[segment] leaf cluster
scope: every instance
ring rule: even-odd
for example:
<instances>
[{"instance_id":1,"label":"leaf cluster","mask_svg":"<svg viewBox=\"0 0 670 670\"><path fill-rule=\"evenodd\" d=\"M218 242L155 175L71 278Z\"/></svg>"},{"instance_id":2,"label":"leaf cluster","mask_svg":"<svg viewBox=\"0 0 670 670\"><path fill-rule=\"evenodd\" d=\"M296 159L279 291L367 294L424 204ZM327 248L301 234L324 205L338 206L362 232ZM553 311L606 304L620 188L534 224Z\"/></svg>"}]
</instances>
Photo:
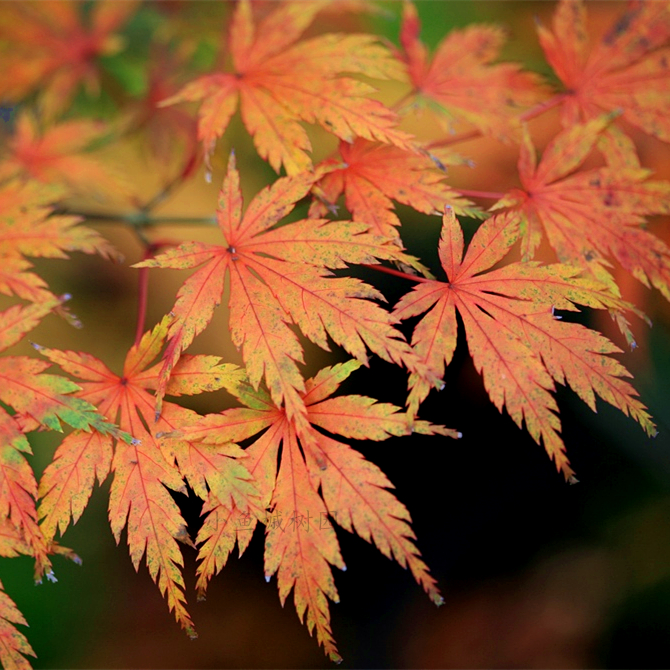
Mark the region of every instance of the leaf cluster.
<instances>
[{"instance_id":1,"label":"leaf cluster","mask_svg":"<svg viewBox=\"0 0 670 670\"><path fill-rule=\"evenodd\" d=\"M373 34L327 30L345 14L357 17L376 10L368 2L226 2L225 32L197 36L185 12L161 15L155 6L103 0L90 6L62 1L0 4L0 95L7 118L0 156L0 290L10 303L0 317L0 556L32 555L37 579L53 579L52 555L80 559L59 540L84 511L96 485L112 477L108 508L110 527L118 544L124 532L135 569L143 560L177 621L190 637L197 636L184 591L183 544L198 552L197 589L200 597L236 547L243 554L257 526L265 530L265 579L276 576L282 605L292 591L297 614L333 661L340 661L327 604L339 598L331 567L345 570L335 526L357 534L407 569L436 605L443 599L416 546L409 512L391 491L390 479L349 444L351 440L381 441L414 433L460 439L460 432L418 418L427 395L439 393L462 326L470 356L493 403L542 446L567 481L576 481L562 438L555 385L568 385L594 411L597 397L623 411L652 436L656 426L617 357L621 349L600 332L557 316L559 311L604 310L611 315L629 345L634 345L630 316L646 317L621 295L621 270L670 299L670 247L646 227L649 217L670 214L670 185L641 164L635 142L644 132L657 142L668 142L670 3L649 1L627 9L600 40L590 39L586 4L577 0L559 1L550 26L538 25L538 41L560 86L555 90L538 74L499 59L506 33L495 25L475 25L448 33L432 54L422 41L418 8L404 1L397 47ZM34 357L10 353L41 320L62 317L79 324L28 259L61 258L78 251L123 263L121 254L93 227L114 220L133 231L144 252L139 262L136 336L119 374L88 352L37 346ZM245 203L242 190L247 176L231 151L215 209L207 219L179 222L216 228L218 243L164 239L162 229L174 221L155 213L159 205L201 173L210 182L223 137L229 137L238 117L256 153L277 175ZM472 165L453 148L472 139L487 147L503 142L518 151L517 184L467 189L451 178L450 169ZM373 356L407 371L408 397L404 408L359 394L340 394L340 386ZM162 183L154 196L138 195L99 151L129 137L141 144ZM404 247L403 236L416 222L396 211L397 204L443 221L437 249L441 267L429 268ZM15 625L26 623L7 594L0 590L0 659L6 668L27 668L31 647ZM168 314L146 329L149 270L190 270ZM230 339L241 355L241 367L214 355L187 353L193 342L211 324L216 309L226 311ZM62 431L70 427L38 482L31 466L28 434L36 430ZM131 211L100 215L77 211L72 197L106 190L126 199ZM351 275L355 265L403 278L409 289L390 307L382 289ZM225 389L238 405L204 416L184 406L180 397ZM204 502L202 524L193 538L171 493L188 489ZM306 339L332 355L330 362L310 377L304 373ZM113 100L106 123L86 116L100 92ZM559 124L543 139L533 121L557 107ZM481 222L466 249L460 218ZM213 67L198 71L213 43L220 53ZM437 130L427 138L415 129L428 118ZM128 41L136 34L154 35L142 49ZM320 142L332 147L332 154L320 160ZM376 89L381 85L393 91L391 102ZM407 340L401 323L414 323Z\"/></svg>"}]
</instances>

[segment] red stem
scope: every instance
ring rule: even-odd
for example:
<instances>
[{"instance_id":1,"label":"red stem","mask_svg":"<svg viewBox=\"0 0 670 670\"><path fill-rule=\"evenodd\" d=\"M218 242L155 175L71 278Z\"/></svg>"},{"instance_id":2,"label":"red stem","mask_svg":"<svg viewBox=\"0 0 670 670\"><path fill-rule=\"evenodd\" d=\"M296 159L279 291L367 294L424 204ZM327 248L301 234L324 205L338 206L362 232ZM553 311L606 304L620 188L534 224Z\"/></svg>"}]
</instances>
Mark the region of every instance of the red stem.
<instances>
[{"instance_id":1,"label":"red stem","mask_svg":"<svg viewBox=\"0 0 670 670\"><path fill-rule=\"evenodd\" d=\"M473 129L473 130L462 133L459 135L455 135L449 136L443 139L432 142L426 146L430 149L448 146L480 137L482 135L481 131L477 129Z\"/></svg>"},{"instance_id":2,"label":"red stem","mask_svg":"<svg viewBox=\"0 0 670 670\"><path fill-rule=\"evenodd\" d=\"M149 268L139 268L138 285L138 309L137 324L135 340L135 346L139 345L142 336L144 331L147 305L148 289Z\"/></svg>"},{"instance_id":3,"label":"red stem","mask_svg":"<svg viewBox=\"0 0 670 670\"><path fill-rule=\"evenodd\" d=\"M148 294L149 268L144 267L139 269L138 280L138 302L137 323L135 341L135 345L138 345L144 332L147 308ZM145 241L145 250L142 259L143 261L153 258L162 245Z\"/></svg>"},{"instance_id":4,"label":"red stem","mask_svg":"<svg viewBox=\"0 0 670 670\"><path fill-rule=\"evenodd\" d=\"M503 198L505 194L497 192L485 191L462 189L454 189L459 193L464 196L468 197L481 198L485 198L498 200Z\"/></svg>"},{"instance_id":5,"label":"red stem","mask_svg":"<svg viewBox=\"0 0 670 670\"><path fill-rule=\"evenodd\" d=\"M362 264L364 268L365 267L381 272L406 279L415 282L426 282L433 281L424 277L416 275L413 275L397 270L380 265Z\"/></svg>"},{"instance_id":6,"label":"red stem","mask_svg":"<svg viewBox=\"0 0 670 670\"><path fill-rule=\"evenodd\" d=\"M528 121L559 105L565 98L571 95L571 91L566 91L555 95L550 99L540 103L520 115L519 118L522 121ZM449 136L443 139L432 142L427 145L428 149L449 146L462 142L477 138L482 136L482 132L476 128L458 135Z\"/></svg>"},{"instance_id":7,"label":"red stem","mask_svg":"<svg viewBox=\"0 0 670 670\"><path fill-rule=\"evenodd\" d=\"M572 94L569 90L555 95L547 101L542 102L520 115L520 121L528 121L557 106L567 97Z\"/></svg>"}]
</instances>

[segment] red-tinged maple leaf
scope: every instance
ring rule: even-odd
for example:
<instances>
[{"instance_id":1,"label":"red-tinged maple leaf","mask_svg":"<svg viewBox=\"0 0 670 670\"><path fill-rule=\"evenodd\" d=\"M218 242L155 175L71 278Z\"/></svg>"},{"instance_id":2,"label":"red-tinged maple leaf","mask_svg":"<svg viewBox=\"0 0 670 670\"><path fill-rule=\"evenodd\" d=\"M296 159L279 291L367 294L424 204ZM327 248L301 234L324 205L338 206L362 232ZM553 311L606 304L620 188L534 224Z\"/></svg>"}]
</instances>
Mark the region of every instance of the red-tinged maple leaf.
<instances>
[{"instance_id":1,"label":"red-tinged maple leaf","mask_svg":"<svg viewBox=\"0 0 670 670\"><path fill-rule=\"evenodd\" d=\"M29 270L33 267L26 257L68 258L68 252L79 251L90 254L97 253L105 257L118 260L122 257L111 245L94 230L76 224L82 220L78 217L52 215L53 207L49 205L63 194L63 189L30 181L13 180L0 187L0 292L35 302L55 300L55 296L49 290L44 280Z\"/></svg>"},{"instance_id":2,"label":"red-tinged maple leaf","mask_svg":"<svg viewBox=\"0 0 670 670\"><path fill-rule=\"evenodd\" d=\"M60 444L53 462L46 469L39 485L41 527L47 538L52 539L58 529L62 534L72 519L76 523L87 503L96 478L101 482L112 469L114 476L110 493L109 516L116 543L127 525L130 555L136 570L145 553L149 571L179 622L191 636L196 635L184 602L182 569L183 559L176 540L189 542L184 520L167 489L185 492L184 478L200 496L206 497L206 487L222 502L229 504L233 501L243 510L246 498L254 497L247 470L233 459L245 456L237 445L225 445L215 448L172 441L169 449L163 449L156 439L156 433L175 431L198 418L197 413L167 402L160 420L154 424L155 390L160 366L152 364L163 348L168 328L167 317L129 350L121 376L112 372L99 360L88 354L42 349L43 354L81 381L80 397L97 406L103 415L116 419L120 428L137 438L131 443L118 442L114 448L112 436L73 433ZM219 358L208 356L187 356L175 368L166 392L181 395L216 389L231 383L241 374L233 365L219 364Z\"/></svg>"},{"instance_id":3,"label":"red-tinged maple leaf","mask_svg":"<svg viewBox=\"0 0 670 670\"><path fill-rule=\"evenodd\" d=\"M494 207L512 207L510 221L522 223L524 231L522 247L525 258L532 258L544 234L555 251L560 261L584 268L616 292L617 288L608 270L609 264L606 259L613 257L640 282L657 287L670 301L670 249L662 240L643 228L646 215L670 213L670 183L650 180L651 171L637 167L605 167L578 171L595 146L600 134L611 120L607 115L583 124L578 124L561 132L546 148L539 163L529 135L525 132L518 165L522 188L513 190Z\"/></svg>"},{"instance_id":4,"label":"red-tinged maple leaf","mask_svg":"<svg viewBox=\"0 0 670 670\"><path fill-rule=\"evenodd\" d=\"M296 174L311 168L311 142L300 122L317 123L344 141L351 142L357 136L412 149L411 137L395 128L397 115L369 96L376 90L364 82L341 75L351 73L386 79L400 74L400 70L386 49L373 36L329 34L297 42L324 3L284 2L256 26L252 14L252 2L241 0L237 5L230 25L228 46L232 60L232 72L212 74L198 78L162 104L186 101L203 101L199 111L198 134L203 143L207 160L212 153L216 140L223 135L239 103L242 119L253 139L259 155L278 171L283 164L288 174Z\"/></svg>"},{"instance_id":5,"label":"red-tinged maple leaf","mask_svg":"<svg viewBox=\"0 0 670 670\"><path fill-rule=\"evenodd\" d=\"M16 624L27 626L27 622L14 603L5 592L2 583L0 583L0 662L5 670L30 670L31 666L25 656L37 656L25 636L16 628Z\"/></svg>"},{"instance_id":6,"label":"red-tinged maple leaf","mask_svg":"<svg viewBox=\"0 0 670 670\"><path fill-rule=\"evenodd\" d=\"M415 5L405 1L400 38L402 49L396 56L405 66L406 78L413 87L410 97L413 103L421 103L437 112L437 118L443 120L448 130L452 133L455 125L464 122L473 126L483 133L505 140L515 136L518 115L523 108L537 103L542 97L541 80L536 74L521 71L520 65L509 63L492 63L497 58L505 38L504 30L495 26L471 26L462 30L453 30L441 43L431 59L425 46L419 39L420 23Z\"/></svg>"},{"instance_id":7,"label":"red-tinged maple leaf","mask_svg":"<svg viewBox=\"0 0 670 670\"><path fill-rule=\"evenodd\" d=\"M98 160L85 153L89 145L105 135L105 125L87 120L72 120L49 126L42 131L33 117L27 112L18 116L14 134L6 144L5 150L0 153L0 181L18 177L66 186L70 190L99 193L102 188L124 193L128 190L120 174Z\"/></svg>"},{"instance_id":8,"label":"red-tinged maple leaf","mask_svg":"<svg viewBox=\"0 0 670 670\"><path fill-rule=\"evenodd\" d=\"M134 12L138 3L133 0L126 2L103 0L93 5L88 25L84 23L80 3L66 0L32 3L4 3L0 9L0 52L3 65L3 76L0 82L0 98L18 100L38 89L42 112L50 117L64 110L75 93L79 83L83 83L91 94L98 94L99 88L97 58L118 52L123 44L120 38L113 34Z\"/></svg>"},{"instance_id":9,"label":"red-tinged maple leaf","mask_svg":"<svg viewBox=\"0 0 670 670\"><path fill-rule=\"evenodd\" d=\"M667 1L632 3L596 46L589 46L586 5L578 0L561 0L553 17L553 31L542 26L538 26L539 38L547 59L566 89L562 95L561 120L565 127L600 116L605 111L621 110L625 120L660 139L670 142L670 123L667 112L670 102L670 5Z\"/></svg>"},{"instance_id":10,"label":"red-tinged maple leaf","mask_svg":"<svg viewBox=\"0 0 670 670\"><path fill-rule=\"evenodd\" d=\"M445 204L450 204L460 215L475 216L480 213L472 204L450 189L444 181L445 174L437 169L428 156L413 154L397 147L374 143L358 138L351 144L340 142L339 156L324 161L323 166L331 168L315 185L313 190L317 196L309 211L310 216L323 216L332 209L338 198L344 193L346 206L354 220L369 224L371 233L397 240L400 221L393 210L393 200L412 207L418 211L429 214L442 213Z\"/></svg>"},{"instance_id":11,"label":"red-tinged maple leaf","mask_svg":"<svg viewBox=\"0 0 670 670\"><path fill-rule=\"evenodd\" d=\"M329 268L343 268L348 263L368 263L380 259L414 262L386 238L371 235L366 224L348 221L331 222L319 219L307 219L279 227L275 227L309 191L318 175L311 173L282 178L260 192L252 201L243 216L239 176L232 156L220 195L217 221L225 239L223 246L189 242L135 265L135 267L192 268L202 266L182 285L171 313L176 317L171 325L158 394L159 404L172 369L182 352L209 323L222 298L226 273L230 282L230 327L233 343L240 349L251 382L257 387L264 377L277 406L284 403L291 418L306 412L300 393L305 387L297 364L303 361L302 348L296 335L289 327L292 322L312 341L328 351L327 335L362 362L367 362L367 347L385 360L414 368L413 354L386 311L370 300L383 299L377 290L355 279L330 277Z\"/></svg>"},{"instance_id":12,"label":"red-tinged maple leaf","mask_svg":"<svg viewBox=\"0 0 670 670\"><path fill-rule=\"evenodd\" d=\"M327 599L339 600L329 565L345 568L329 516L346 529L375 544L383 554L409 568L416 579L436 603L441 604L441 595L414 545L408 510L387 490L393 487L381 470L347 445L323 434L314 427L348 438L379 441L413 432L459 437L456 432L421 420L410 424L408 417L395 406L358 395L331 397L346 378L362 364L353 360L320 370L314 378L307 380L302 397L307 409L308 428L300 430L261 387L257 390L247 381L226 387L246 406L207 416L179 432L181 438L216 445L229 440L238 441L249 438L266 429L245 451L245 464L259 489L261 507L271 509L265 520L266 528L265 570L267 580L277 572L280 598L283 604L293 588L296 608L301 621L305 619L310 633L315 629L319 641L333 660L340 660L332 635ZM222 568L237 542L241 554L246 548L259 518L247 511L208 503L203 511L209 513L197 537L200 548L197 588L203 593L210 578ZM281 446L282 452L279 470L276 463Z\"/></svg>"},{"instance_id":13,"label":"red-tinged maple leaf","mask_svg":"<svg viewBox=\"0 0 670 670\"><path fill-rule=\"evenodd\" d=\"M0 523L0 556L4 557L11 558L21 555L32 555L33 551L31 547L26 540L22 531L7 518L4 518Z\"/></svg>"},{"instance_id":14,"label":"red-tinged maple leaf","mask_svg":"<svg viewBox=\"0 0 670 670\"><path fill-rule=\"evenodd\" d=\"M456 311L464 323L468 346L476 368L482 375L488 395L500 411L504 407L519 427L524 423L535 442L543 441L546 450L567 479L573 475L559 434L560 424L556 402L551 394L557 382L569 385L594 411L596 394L639 422L648 434L655 434L655 427L633 388L624 378L631 376L623 366L608 355L621 350L601 335L578 324L565 322L554 318L554 309L577 311L575 303L594 308L623 309L626 304L611 295L604 285L589 278L578 278L579 269L565 265L541 266L535 262L513 263L482 275L504 257L519 235L519 224L511 214L498 215L486 221L475 234L464 257L463 233L452 211L444 215L439 254L448 282L423 280L396 305L395 312L401 320L428 312L415 327L412 343L421 359L441 375L453 356L457 337ZM417 375L411 375L408 403L413 411L426 396L430 387Z\"/></svg>"},{"instance_id":15,"label":"red-tinged maple leaf","mask_svg":"<svg viewBox=\"0 0 670 670\"><path fill-rule=\"evenodd\" d=\"M80 388L64 378L44 373L49 363L22 356L5 356L0 359L0 401L36 426L61 431L61 421L90 432L93 427L104 433L118 433L116 427L105 422L88 403L70 395ZM37 485L33 472L24 455L32 453L22 425L6 409L0 408L0 433L2 440L0 451L0 523L9 520L21 535L36 560L36 578L40 580L42 573L53 579L52 566L46 554L51 553L47 540L38 525L36 509ZM27 306L16 305L0 313L0 352L16 343L60 302L55 300Z\"/></svg>"}]
</instances>

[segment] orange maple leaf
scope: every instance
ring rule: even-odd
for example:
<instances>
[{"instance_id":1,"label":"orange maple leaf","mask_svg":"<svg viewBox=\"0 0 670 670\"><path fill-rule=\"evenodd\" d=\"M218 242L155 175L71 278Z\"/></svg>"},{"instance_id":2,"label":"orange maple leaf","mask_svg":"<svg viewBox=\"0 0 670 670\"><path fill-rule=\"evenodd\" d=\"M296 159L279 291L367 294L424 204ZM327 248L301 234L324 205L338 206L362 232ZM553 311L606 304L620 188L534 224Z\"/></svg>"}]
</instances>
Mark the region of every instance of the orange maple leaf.
<instances>
[{"instance_id":1,"label":"orange maple leaf","mask_svg":"<svg viewBox=\"0 0 670 670\"><path fill-rule=\"evenodd\" d=\"M505 39L504 30L495 26L472 26L462 30L454 30L442 41L431 59L425 46L419 39L420 23L415 5L405 1L400 36L402 48L396 55L405 66L406 78L414 88L408 97L413 103L422 103L437 112L437 118L445 123L448 131L453 132L455 124L464 123L473 125L484 134L507 140L518 133L518 115L523 108L537 103L542 97L541 79L533 73L522 72L519 65L511 63L492 63L497 57Z\"/></svg>"},{"instance_id":2,"label":"orange maple leaf","mask_svg":"<svg viewBox=\"0 0 670 670\"><path fill-rule=\"evenodd\" d=\"M631 376L620 363L607 355L621 350L603 336L578 324L561 321L554 316L554 309L577 311L576 304L597 308L622 309L626 304L611 295L604 285L588 278L577 278L578 268L559 264L543 267L535 262L513 263L482 275L504 257L519 235L518 219L507 213L487 220L478 230L463 257L463 233L452 210L444 215L439 255L449 281L423 280L398 302L394 312L401 320L428 312L415 327L412 343L417 353L426 364L441 375L453 356L457 338L456 310L463 320L469 349L476 369L482 374L486 390L498 409L505 408L518 426L524 421L535 442L543 441L546 450L568 480L573 474L559 433L558 407L551 393L555 388L554 382L567 383L595 411L595 393L639 422L648 434L655 434L655 427L633 387L622 378ZM430 387L419 375L411 375L408 405L413 411L427 395Z\"/></svg>"},{"instance_id":3,"label":"orange maple leaf","mask_svg":"<svg viewBox=\"0 0 670 670\"><path fill-rule=\"evenodd\" d=\"M511 207L510 221L522 223L524 229L522 246L524 258L532 258L545 234L561 262L570 263L585 269L618 293L618 289L608 270L606 258L612 256L632 275L647 286L651 283L670 301L670 249L662 240L643 228L645 216L670 213L670 186L669 182L649 180L651 171L637 167L606 167L577 171L592 151L601 133L611 121L611 117L603 116L584 124L578 124L561 132L546 148L539 163L529 135L525 133L521 148L518 166L522 189L514 189L494 207Z\"/></svg>"},{"instance_id":4,"label":"orange maple leaf","mask_svg":"<svg viewBox=\"0 0 670 670\"><path fill-rule=\"evenodd\" d=\"M191 637L196 635L185 605L181 569L184 560L176 540L189 542L184 520L168 489L185 492L184 479L204 498L205 484L226 504L233 500L244 510L244 500L252 495L246 469L233 460L245 455L237 445L224 445L216 449L181 443L172 445L171 450L163 449L156 438L159 432L173 432L198 419L197 413L172 403L166 403L160 421L154 422L155 399L152 392L158 380L159 364L150 367L163 348L168 328L167 317L129 350L121 376L110 371L101 361L85 353L40 349L43 354L81 381L78 396L97 406L101 414L118 421L120 428L136 438L131 442L114 442L112 436L74 432L59 445L53 461L46 469L39 485L41 528L47 538L52 539L57 529L62 533L72 520L76 523L87 503L96 478L102 483L111 469L114 475L110 493L109 518L117 544L127 524L130 555L136 570L145 553L148 569L178 621ZM199 393L204 390L214 390L232 382L240 374L233 365L220 364L216 356L183 357L173 374L166 392L176 395Z\"/></svg>"},{"instance_id":5,"label":"orange maple leaf","mask_svg":"<svg viewBox=\"0 0 670 670\"><path fill-rule=\"evenodd\" d=\"M214 309L221 301L226 273L230 282L230 327L233 343L240 348L250 380L256 387L264 377L277 406L284 403L291 418L306 412L300 392L304 390L304 382L296 364L303 361L302 346L288 324L295 323L309 339L328 351L328 336L362 362L367 362L367 348L388 361L414 368L414 354L394 326L394 318L370 300L383 299L378 291L356 279L332 277L329 268L343 268L348 263L371 263L377 259L396 260L410 264L414 262L388 240L368 233L368 224L349 221L303 220L279 227L275 227L310 190L319 174L309 173L280 179L256 195L243 215L239 176L232 156L220 195L217 218L225 240L223 246L191 242L185 243L133 267L190 268L202 266L182 285L171 313L176 317L170 326L168 344L158 392L159 404L171 371L183 351L210 322Z\"/></svg>"},{"instance_id":6,"label":"orange maple leaf","mask_svg":"<svg viewBox=\"0 0 670 670\"><path fill-rule=\"evenodd\" d=\"M444 181L446 175L435 166L429 157L413 154L397 147L375 143L358 138L351 144L341 141L338 156L326 160L321 165L330 169L314 186L315 199L309 211L310 216L323 216L332 209L340 195L344 193L346 206L355 220L369 224L372 233L399 241L397 229L401 224L393 209L392 200L411 206L418 211L429 214L442 213L445 204L450 204L459 215L476 216L480 214L477 208L449 188Z\"/></svg>"},{"instance_id":7,"label":"orange maple leaf","mask_svg":"<svg viewBox=\"0 0 670 670\"><path fill-rule=\"evenodd\" d=\"M240 441L268 429L245 450L245 462L258 488L262 507L271 509L264 520L266 527L265 572L267 581L277 572L280 598L283 604L293 588L295 607L302 622L305 618L310 634L316 629L317 638L332 659L340 660L332 635L327 598L339 600L329 565L345 568L330 518L346 529L375 544L384 555L407 567L437 605L443 600L414 544L409 512L388 490L392 485L380 469L347 445L323 434L316 427L346 438L378 441L412 432L458 437L457 432L422 421L415 421L411 426L406 415L395 406L358 395L331 397L347 377L362 364L354 360L323 369L313 378L306 381L302 398L307 410L308 427L301 430L262 388L257 390L247 381L226 388L246 406L206 416L178 433L181 438L216 445L229 440ZM201 544L197 587L202 593L213 575L221 569L237 542L241 553L246 549L259 519L243 509L222 507L209 501L204 510L209 513L196 539ZM279 469L277 463L280 446L282 451Z\"/></svg>"},{"instance_id":8,"label":"orange maple leaf","mask_svg":"<svg viewBox=\"0 0 670 670\"><path fill-rule=\"evenodd\" d=\"M232 60L233 72L203 76L188 84L178 93L162 103L169 104L185 101L203 101L199 110L198 134L204 145L207 160L213 151L216 140L223 135L239 103L243 122L252 136L259 155L277 171L283 165L290 176L311 168L311 143L300 121L318 123L344 141L351 142L357 136L412 148L411 137L395 128L398 121L397 115L369 96L376 90L366 83L341 75L345 72L386 79L401 73L388 51L373 36L329 34L296 43L324 2L287 2L281 4L256 26L252 14L252 2L241 0L237 5L230 27L228 47Z\"/></svg>"},{"instance_id":9,"label":"orange maple leaf","mask_svg":"<svg viewBox=\"0 0 670 670\"><path fill-rule=\"evenodd\" d=\"M667 45L670 34L670 4L666 1L632 3L628 10L616 21L598 45L590 48L586 23L586 5L579 0L561 0L553 17L553 32L542 26L538 26L539 38L547 59L566 89L561 95L561 120L565 127L600 116L605 111L622 110L624 120L665 141L670 141L670 122L667 111L670 106L670 50Z\"/></svg>"},{"instance_id":10,"label":"orange maple leaf","mask_svg":"<svg viewBox=\"0 0 670 670\"><path fill-rule=\"evenodd\" d=\"M9 520L21 535L36 560L36 579L46 574L49 579L54 579L48 554L52 552L47 539L38 526L36 509L37 485L33 471L23 455L32 453L25 434L26 428L21 421L31 427L42 427L62 432L61 421L88 432L94 428L102 433L119 435L118 429L104 421L91 405L71 395L80 388L63 377L45 373L49 363L24 356L5 356L0 359L0 401L15 411L16 415L10 415L6 409L0 407L0 435L2 439L0 450L0 523ZM0 314L0 352L17 342L60 302L57 298L52 300L26 306L14 305Z\"/></svg>"},{"instance_id":11,"label":"orange maple leaf","mask_svg":"<svg viewBox=\"0 0 670 670\"><path fill-rule=\"evenodd\" d=\"M40 109L49 118L64 110L76 91L78 84L82 81L90 93L97 93L99 89L97 57L117 53L123 44L119 37L112 34L134 13L138 3L134 0L123 2L104 0L94 3L90 15L90 26L82 22L81 3L63 0L34 3L4 3L0 9L0 55L3 65L3 76L0 82L0 98L18 100L39 88Z\"/></svg>"},{"instance_id":12,"label":"orange maple leaf","mask_svg":"<svg viewBox=\"0 0 670 670\"><path fill-rule=\"evenodd\" d=\"M54 300L55 296L49 291L45 281L29 269L33 266L25 257L68 258L68 252L79 251L90 254L97 253L107 258L120 259L120 255L108 242L92 229L76 225L82 219L72 216L52 216L53 208L50 204L63 194L63 189L32 181L28 182L14 180L0 187L0 260L0 293L36 302Z\"/></svg>"},{"instance_id":13,"label":"orange maple leaf","mask_svg":"<svg viewBox=\"0 0 670 670\"><path fill-rule=\"evenodd\" d=\"M13 136L9 139L4 150L0 151L0 181L20 177L66 186L71 190L97 193L103 189L124 193L128 190L120 174L95 158L85 154L89 145L105 135L105 124L85 120L72 120L50 125L42 131L33 116L26 112L18 115Z\"/></svg>"}]
</instances>

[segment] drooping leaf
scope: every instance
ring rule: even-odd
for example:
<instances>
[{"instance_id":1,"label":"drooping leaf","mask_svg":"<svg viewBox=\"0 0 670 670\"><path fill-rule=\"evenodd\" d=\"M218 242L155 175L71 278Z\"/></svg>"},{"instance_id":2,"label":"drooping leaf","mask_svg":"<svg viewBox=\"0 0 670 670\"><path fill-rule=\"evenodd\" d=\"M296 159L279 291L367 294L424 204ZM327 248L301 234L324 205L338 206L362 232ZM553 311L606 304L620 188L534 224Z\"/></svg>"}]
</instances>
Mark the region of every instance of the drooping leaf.
<instances>
[{"instance_id":1,"label":"drooping leaf","mask_svg":"<svg viewBox=\"0 0 670 670\"><path fill-rule=\"evenodd\" d=\"M611 119L605 116L583 124L574 125L562 132L547 146L538 164L529 134L525 133L519 160L519 174L523 188L512 190L496 207L510 207L513 213L509 220L524 224L523 253L526 258L532 258L545 234L561 262L570 263L583 268L618 292L609 272L607 259L613 257L639 281L657 288L670 300L670 249L661 239L644 229L645 216L670 213L670 182L649 180L651 171L636 167L604 167L587 170L579 170Z\"/></svg>"},{"instance_id":2,"label":"drooping leaf","mask_svg":"<svg viewBox=\"0 0 670 670\"><path fill-rule=\"evenodd\" d=\"M450 189L445 182L445 174L436 168L429 157L413 154L397 147L374 143L358 138L351 144L340 142L339 156L324 161L323 165L336 168L326 173L314 186L315 199L310 209L310 216L324 216L344 192L346 207L356 221L368 223L373 234L396 240L398 236L397 228L402 224L393 210L393 200L412 207L418 211L428 214L442 213L445 204L450 204L458 214L476 216L479 212L472 204Z\"/></svg>"},{"instance_id":3,"label":"drooping leaf","mask_svg":"<svg viewBox=\"0 0 670 670\"><path fill-rule=\"evenodd\" d=\"M405 1L400 38L402 49L396 55L405 66L406 78L413 88L412 102L423 104L434 110L451 133L459 123L472 125L484 134L507 140L518 134L518 122L516 118L523 109L541 100L542 90L539 77L531 72L523 72L517 63L494 63L505 40L504 30L495 26L471 26L462 30L454 30L442 41L431 59L425 46L419 39L421 26L415 5Z\"/></svg>"},{"instance_id":4,"label":"drooping leaf","mask_svg":"<svg viewBox=\"0 0 670 670\"><path fill-rule=\"evenodd\" d=\"M330 277L329 269L346 267L346 263L370 263L380 259L413 262L387 239L367 233L367 225L349 221L304 220L280 227L274 227L311 188L318 175L312 174L282 178L256 196L243 215L238 172L232 159L219 199L218 220L225 242L220 246L189 242L134 267L191 268L202 266L182 285L171 313L176 317L171 324L158 393L161 399L172 370L182 352L210 322L214 308L221 302L226 272L230 282L230 327L233 342L241 351L250 380L256 388L264 377L277 406L284 402L290 417L306 414L300 393L305 386L297 365L302 361L302 347L288 324L295 324L311 341L328 350L327 335L362 362L367 362L367 348L386 360L414 368L413 353L394 326L389 314L371 301L382 297L375 289L355 279Z\"/></svg>"},{"instance_id":5,"label":"drooping leaf","mask_svg":"<svg viewBox=\"0 0 670 670\"><path fill-rule=\"evenodd\" d=\"M257 26L253 18L253 3L243 0L237 4L229 29L229 46L233 70L199 77L163 103L168 104L185 101L200 101L198 132L207 157L212 153L216 140L223 135L239 103L243 122L252 136L259 155L278 171L283 165L290 176L311 168L311 142L300 122L318 123L344 141L351 142L356 136L389 143L406 148L412 148L411 136L396 129L397 115L369 96L375 90L368 84L342 74L350 73L385 79L401 73L387 50L373 36L329 34L297 42L325 2L283 2Z\"/></svg>"},{"instance_id":6,"label":"drooping leaf","mask_svg":"<svg viewBox=\"0 0 670 670\"><path fill-rule=\"evenodd\" d=\"M458 437L457 432L421 421L410 424L409 418L395 406L357 395L330 398L347 377L362 364L353 360L321 370L314 378L306 381L302 398L307 410L307 428L298 428L283 409L278 409L268 394L246 382L227 387L246 407L231 409L207 416L180 431L179 438L213 445L249 438L265 430L246 450L245 463L259 490L261 510L270 510L262 519L257 513L208 503L203 511L209 513L196 539L201 543L198 588L202 593L212 576L222 568L236 544L243 553L259 520L266 524L265 570L267 579L277 572L280 598L283 603L293 588L297 613L334 661L339 659L331 629L327 598L339 600L329 565L345 568L330 518L377 546L383 554L408 568L437 605L441 603L441 595L414 545L408 510L387 490L393 486L380 470L347 445L325 435L316 427L346 438L381 440L414 432ZM277 463L280 446L282 451L279 469Z\"/></svg>"},{"instance_id":7,"label":"drooping leaf","mask_svg":"<svg viewBox=\"0 0 670 670\"><path fill-rule=\"evenodd\" d=\"M504 406L519 428L525 420L526 428L536 442L542 441L547 452L568 480L573 474L559 432L558 408L552 394L556 382L567 384L594 410L596 394L639 422L648 434L655 434L654 424L634 389L624 378L631 376L623 366L609 355L621 350L600 334L581 325L555 319L554 309L577 311L576 304L597 308L621 308L623 303L595 280L577 277L579 270L573 266L559 265L541 266L534 262L513 263L481 275L504 257L518 237L519 229L512 214L502 214L487 220L475 234L465 255L462 230L452 211L444 215L439 251L442 265L448 276L448 282L423 280L396 305L395 314L402 319L426 313L414 330L412 344L425 363L441 375L453 357L457 338L456 312L463 320L469 349L476 369L481 373L489 396L500 411ZM413 412L429 392L429 385L417 375L411 375L409 405Z\"/></svg>"},{"instance_id":8,"label":"drooping leaf","mask_svg":"<svg viewBox=\"0 0 670 670\"><path fill-rule=\"evenodd\" d=\"M670 101L670 6L667 1L632 3L606 33L599 43L593 46L589 44L586 4L579 0L561 0L554 14L551 31L543 26L538 26L539 39L548 61L565 87L561 107L561 119L565 128L601 116L603 112L622 111L624 120L665 141L670 141L670 123L667 112ZM614 138L606 133L606 139L610 144Z\"/></svg>"}]
</instances>

